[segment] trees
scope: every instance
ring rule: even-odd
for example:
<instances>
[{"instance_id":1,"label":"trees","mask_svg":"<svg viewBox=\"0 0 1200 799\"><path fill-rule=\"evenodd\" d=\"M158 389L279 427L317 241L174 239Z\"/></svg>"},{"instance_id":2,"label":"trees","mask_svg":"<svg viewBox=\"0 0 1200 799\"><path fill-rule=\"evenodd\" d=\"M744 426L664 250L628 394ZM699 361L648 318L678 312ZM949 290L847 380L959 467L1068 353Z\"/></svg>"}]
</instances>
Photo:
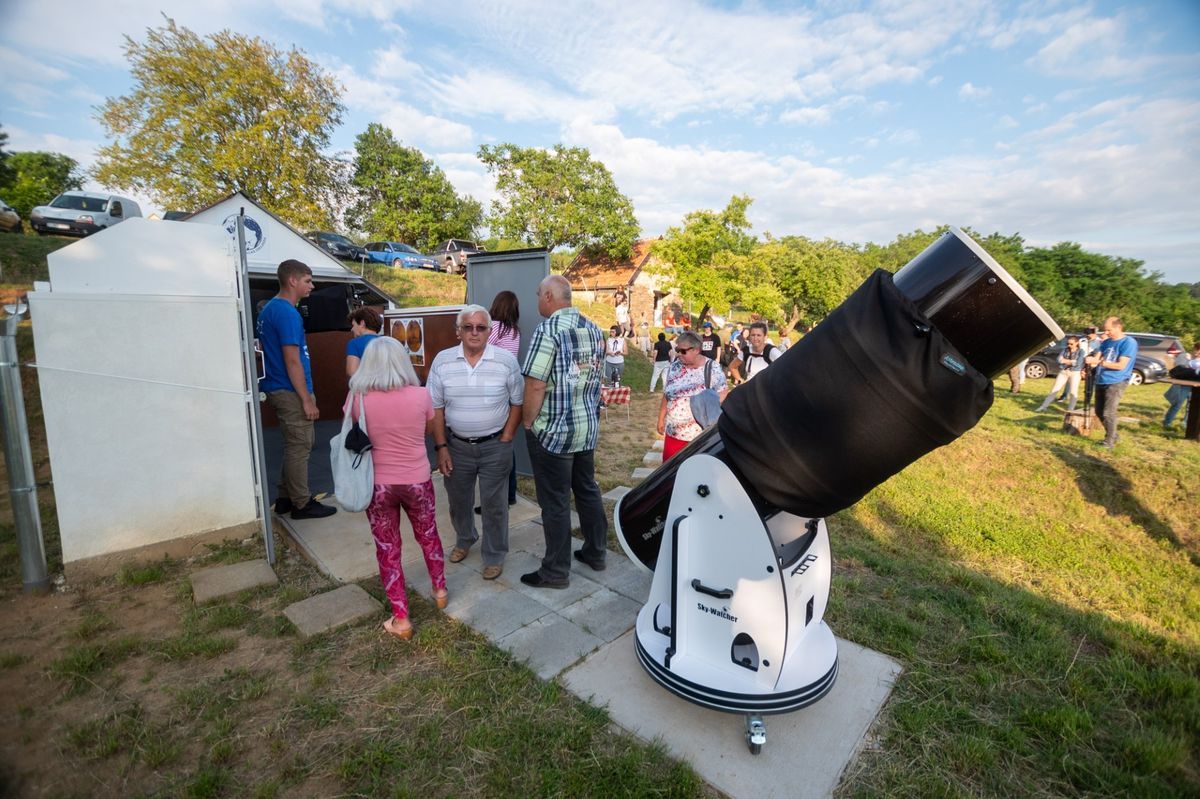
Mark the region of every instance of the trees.
<instances>
[{"instance_id":1,"label":"trees","mask_svg":"<svg viewBox=\"0 0 1200 799\"><path fill-rule=\"evenodd\" d=\"M753 200L747 196L733 196L725 208L718 212L705 209L686 214L682 227L671 227L652 247L652 251L664 264L684 300L704 306L700 316L711 306L725 307L747 288L735 281L735 266L740 267L740 273L754 285L770 277L738 259L743 256L749 256L756 239L748 232L751 226L746 213Z\"/></svg>"},{"instance_id":2,"label":"trees","mask_svg":"<svg viewBox=\"0 0 1200 799\"><path fill-rule=\"evenodd\" d=\"M519 239L531 245L552 249L562 246L597 248L616 258L629 256L640 232L631 201L619 191L608 169L600 162L592 159L587 149L556 144L551 151L506 143L494 146L482 145L477 156L495 177L499 199L493 201L489 223L494 233L502 237Z\"/></svg>"},{"instance_id":3,"label":"trees","mask_svg":"<svg viewBox=\"0 0 1200 799\"><path fill-rule=\"evenodd\" d=\"M147 194L165 208L196 209L239 189L297 227L326 227L330 221L326 195L336 189L336 171L325 152L332 130L340 123L343 110L336 82L296 49L284 54L260 39L223 31L203 39L168 18L163 28L148 29L145 43L126 37L125 54L130 63L134 86L129 95L107 99L97 117L114 141L100 149L95 174L97 181L114 188Z\"/></svg>"},{"instance_id":4,"label":"trees","mask_svg":"<svg viewBox=\"0 0 1200 799\"><path fill-rule=\"evenodd\" d=\"M808 328L821 321L857 287L869 271L862 253L852 246L828 239L818 242L797 236L788 236L770 245L771 249L762 256L771 262L788 311L786 324L788 329L803 321Z\"/></svg>"},{"instance_id":5,"label":"trees","mask_svg":"<svg viewBox=\"0 0 1200 799\"><path fill-rule=\"evenodd\" d=\"M9 182L0 184L6 200L26 220L33 207L46 204L62 191L75 190L82 188L82 176L75 160L63 154L44 152L14 152L7 159L10 175Z\"/></svg>"},{"instance_id":6,"label":"trees","mask_svg":"<svg viewBox=\"0 0 1200 799\"><path fill-rule=\"evenodd\" d=\"M480 202L468 197L459 197L441 169L417 149L400 145L389 129L377 123L372 123L356 139L352 183L358 199L345 213L347 225L365 232L372 239L402 241L424 251L429 251L448 238L474 238L483 216Z\"/></svg>"}]
</instances>

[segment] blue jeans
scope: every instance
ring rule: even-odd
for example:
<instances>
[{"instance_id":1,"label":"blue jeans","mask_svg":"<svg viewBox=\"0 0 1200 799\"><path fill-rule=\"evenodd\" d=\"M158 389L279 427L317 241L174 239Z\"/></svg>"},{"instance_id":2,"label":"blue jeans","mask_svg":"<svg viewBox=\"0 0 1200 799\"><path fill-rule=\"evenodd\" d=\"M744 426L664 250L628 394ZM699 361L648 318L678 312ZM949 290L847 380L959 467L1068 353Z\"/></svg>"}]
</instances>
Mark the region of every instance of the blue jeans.
<instances>
[{"instance_id":1,"label":"blue jeans","mask_svg":"<svg viewBox=\"0 0 1200 799\"><path fill-rule=\"evenodd\" d=\"M1181 385L1171 385L1165 393L1165 396L1169 403L1169 407L1163 420L1163 427L1170 427L1178 414L1187 404L1192 392L1192 387Z\"/></svg>"},{"instance_id":2,"label":"blue jeans","mask_svg":"<svg viewBox=\"0 0 1200 799\"><path fill-rule=\"evenodd\" d=\"M526 438L535 482L536 494L541 510L546 552L539 573L543 579L556 580L569 580L572 557L570 499L573 492L584 542L582 548L583 558L591 562L604 561L607 549L607 520L598 486L594 477L594 450L561 454L547 451L533 434L527 431Z\"/></svg>"}]
</instances>

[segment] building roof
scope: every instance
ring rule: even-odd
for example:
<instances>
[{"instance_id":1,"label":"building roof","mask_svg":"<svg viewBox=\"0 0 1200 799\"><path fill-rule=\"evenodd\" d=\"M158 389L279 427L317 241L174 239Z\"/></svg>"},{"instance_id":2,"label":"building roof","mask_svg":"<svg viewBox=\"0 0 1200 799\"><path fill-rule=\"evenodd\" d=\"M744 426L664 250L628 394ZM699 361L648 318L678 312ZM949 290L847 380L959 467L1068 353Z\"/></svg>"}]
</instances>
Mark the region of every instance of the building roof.
<instances>
[{"instance_id":1,"label":"building roof","mask_svg":"<svg viewBox=\"0 0 1200 799\"><path fill-rule=\"evenodd\" d=\"M644 239L636 242L631 256L623 259L614 259L605 253L597 253L593 254L583 251L574 258L563 274L570 283L573 289L586 290L602 290L628 286L632 284L650 257L650 252L654 239Z\"/></svg>"}]
</instances>

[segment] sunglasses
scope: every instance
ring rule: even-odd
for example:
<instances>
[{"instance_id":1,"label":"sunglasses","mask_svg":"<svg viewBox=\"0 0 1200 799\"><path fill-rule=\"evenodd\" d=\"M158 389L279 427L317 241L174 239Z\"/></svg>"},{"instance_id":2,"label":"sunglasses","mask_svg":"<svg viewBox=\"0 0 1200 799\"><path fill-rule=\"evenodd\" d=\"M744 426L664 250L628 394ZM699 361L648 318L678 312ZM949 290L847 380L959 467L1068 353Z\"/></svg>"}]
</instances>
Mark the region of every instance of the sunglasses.
<instances>
[{"instance_id":1,"label":"sunglasses","mask_svg":"<svg viewBox=\"0 0 1200 799\"><path fill-rule=\"evenodd\" d=\"M460 326L460 331L471 333L480 333L489 331L489 326L485 325L471 325L465 324Z\"/></svg>"},{"instance_id":2,"label":"sunglasses","mask_svg":"<svg viewBox=\"0 0 1200 799\"><path fill-rule=\"evenodd\" d=\"M677 354L681 355L685 355L690 352L696 348L677 348L676 350Z\"/></svg>"}]
</instances>

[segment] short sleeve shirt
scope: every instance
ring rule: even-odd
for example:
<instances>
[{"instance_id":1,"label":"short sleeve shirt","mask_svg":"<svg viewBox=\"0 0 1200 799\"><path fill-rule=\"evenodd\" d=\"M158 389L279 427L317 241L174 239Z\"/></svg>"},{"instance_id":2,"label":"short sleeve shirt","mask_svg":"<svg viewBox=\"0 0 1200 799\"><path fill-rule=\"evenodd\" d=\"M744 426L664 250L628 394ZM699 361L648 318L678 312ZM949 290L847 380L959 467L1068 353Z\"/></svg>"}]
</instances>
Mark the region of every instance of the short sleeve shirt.
<instances>
[{"instance_id":1,"label":"short sleeve shirt","mask_svg":"<svg viewBox=\"0 0 1200 799\"><path fill-rule=\"evenodd\" d=\"M690 398L705 390L704 364L696 368L687 368L681 360L676 360L667 371L664 393L667 401L667 410L665 422L665 431L667 435L680 440L691 441L703 432L703 428L695 421L691 409ZM719 392L727 388L727 382L723 369L714 364L711 369L711 388Z\"/></svg>"},{"instance_id":2,"label":"short sleeve shirt","mask_svg":"<svg viewBox=\"0 0 1200 799\"><path fill-rule=\"evenodd\" d=\"M1132 374L1138 347L1137 342L1130 336L1124 336L1118 340L1109 339L1104 341L1101 348L1103 362L1117 362L1121 357L1128 356L1129 360L1124 369L1119 370L1100 367L1096 385L1112 385L1129 380Z\"/></svg>"},{"instance_id":3,"label":"short sleeve shirt","mask_svg":"<svg viewBox=\"0 0 1200 799\"><path fill-rule=\"evenodd\" d=\"M368 344L379 336L376 334L365 334L359 336L353 337L347 342L346 352L347 356L352 356L361 359Z\"/></svg>"},{"instance_id":4,"label":"short sleeve shirt","mask_svg":"<svg viewBox=\"0 0 1200 799\"><path fill-rule=\"evenodd\" d=\"M288 375L282 347L297 345L308 391L311 395L313 388L309 356L302 318L298 310L289 302L277 296L271 299L260 311L257 322L257 334L263 353L265 375L260 384L260 390L267 392L281 390L295 391Z\"/></svg>"},{"instance_id":5,"label":"short sleeve shirt","mask_svg":"<svg viewBox=\"0 0 1200 799\"><path fill-rule=\"evenodd\" d=\"M605 336L599 327L584 317L573 307L558 309L536 328L530 340L522 371L525 376L546 383L545 395L540 412L532 424L531 431L546 450L558 454L564 454L594 450L598 441L600 387L605 349Z\"/></svg>"},{"instance_id":6,"label":"short sleeve shirt","mask_svg":"<svg viewBox=\"0 0 1200 799\"><path fill-rule=\"evenodd\" d=\"M523 403L524 384L518 363L510 352L488 344L474 367L469 365L461 344L438 352L430 368L427 383L433 407L444 409L446 425L453 434L466 438L486 436L502 430L507 421L512 407Z\"/></svg>"}]
</instances>

